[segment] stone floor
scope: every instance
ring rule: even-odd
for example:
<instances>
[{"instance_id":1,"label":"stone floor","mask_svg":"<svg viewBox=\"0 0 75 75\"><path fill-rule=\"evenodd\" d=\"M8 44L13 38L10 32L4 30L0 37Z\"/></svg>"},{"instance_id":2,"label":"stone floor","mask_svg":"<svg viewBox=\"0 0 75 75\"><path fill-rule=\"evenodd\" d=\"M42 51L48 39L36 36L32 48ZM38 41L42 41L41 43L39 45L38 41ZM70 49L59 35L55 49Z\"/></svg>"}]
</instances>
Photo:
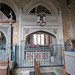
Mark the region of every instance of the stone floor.
<instances>
[{"instance_id":1,"label":"stone floor","mask_svg":"<svg viewBox=\"0 0 75 75\"><path fill-rule=\"evenodd\" d=\"M62 73L63 69L64 68L56 68L56 73L57 71L58 75L67 75Z\"/></svg>"},{"instance_id":2,"label":"stone floor","mask_svg":"<svg viewBox=\"0 0 75 75\"><path fill-rule=\"evenodd\" d=\"M62 73L63 68L61 67L42 67L40 68L42 75L66 75ZM15 69L14 74L15 75L31 75L29 73L31 72L29 71L34 71L34 69L32 68L18 68L20 69Z\"/></svg>"},{"instance_id":3,"label":"stone floor","mask_svg":"<svg viewBox=\"0 0 75 75\"><path fill-rule=\"evenodd\" d=\"M57 75L53 72L45 72L47 73L43 73L40 75Z\"/></svg>"}]
</instances>

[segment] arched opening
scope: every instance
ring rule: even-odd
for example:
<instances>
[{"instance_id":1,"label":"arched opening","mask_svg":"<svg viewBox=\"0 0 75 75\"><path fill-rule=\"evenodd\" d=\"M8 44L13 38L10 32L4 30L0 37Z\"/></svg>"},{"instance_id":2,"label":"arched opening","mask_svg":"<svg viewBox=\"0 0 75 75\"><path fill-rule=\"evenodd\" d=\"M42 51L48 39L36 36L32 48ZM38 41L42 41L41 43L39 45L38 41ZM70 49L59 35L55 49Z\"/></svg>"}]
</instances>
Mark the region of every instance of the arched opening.
<instances>
[{"instance_id":1,"label":"arched opening","mask_svg":"<svg viewBox=\"0 0 75 75\"><path fill-rule=\"evenodd\" d=\"M3 32L1 30L0 33L0 50L5 50L6 40L6 38Z\"/></svg>"},{"instance_id":2,"label":"arched opening","mask_svg":"<svg viewBox=\"0 0 75 75\"><path fill-rule=\"evenodd\" d=\"M28 62L25 62L25 65L26 63L29 67L30 66L34 64L33 60L34 62L34 58L36 58L39 62L40 60L39 64L41 62L40 66L41 64L43 66L44 65L48 65L52 62L50 61L54 62L54 54L56 58L56 51L57 53L56 48L54 45L56 42L56 38L53 34L43 31L36 31L38 32L31 33L31 34L27 36L26 41L27 46L26 44L25 46L24 49L25 47L24 53L24 57L25 55L24 60ZM53 55L53 61L52 59L51 55L52 57Z\"/></svg>"},{"instance_id":3,"label":"arched opening","mask_svg":"<svg viewBox=\"0 0 75 75\"><path fill-rule=\"evenodd\" d=\"M48 10L49 10L52 15L59 13L58 12L57 8L59 7L54 5L57 4L56 5L59 3L55 2L55 4L51 1L49 0L48 1L42 0L35 0L32 2L30 1L26 6L24 3L23 10L25 13L30 13L30 12L34 7L39 6L40 6L40 5L44 7Z\"/></svg>"},{"instance_id":4,"label":"arched opening","mask_svg":"<svg viewBox=\"0 0 75 75\"><path fill-rule=\"evenodd\" d=\"M1 21L0 22L3 23L9 23L8 25L8 27L10 23L11 26L10 30L11 32L10 31L11 39L11 44L13 44L13 29L12 24L15 23L16 20L16 16L14 12L11 7L3 3L0 3L0 12L1 10L0 16L1 20L0 18ZM4 25L6 24L2 24ZM5 27L6 26L4 26L4 27Z\"/></svg>"},{"instance_id":5,"label":"arched opening","mask_svg":"<svg viewBox=\"0 0 75 75\"><path fill-rule=\"evenodd\" d=\"M56 44L56 37L54 35L47 32L41 31L37 31L39 32L35 32L27 36L26 40L26 44L35 45L45 45Z\"/></svg>"},{"instance_id":6,"label":"arched opening","mask_svg":"<svg viewBox=\"0 0 75 75\"><path fill-rule=\"evenodd\" d=\"M38 6L33 8L30 12L31 13L42 13L51 14L49 10L44 7L40 5Z\"/></svg>"},{"instance_id":7,"label":"arched opening","mask_svg":"<svg viewBox=\"0 0 75 75\"><path fill-rule=\"evenodd\" d=\"M0 31L0 45L6 45L6 38L2 31Z\"/></svg>"},{"instance_id":8,"label":"arched opening","mask_svg":"<svg viewBox=\"0 0 75 75\"><path fill-rule=\"evenodd\" d=\"M12 20L15 20L16 22L16 16L13 10L7 5L3 3L0 3L0 11L4 13L8 18L9 20L11 16L10 13L12 14Z\"/></svg>"}]
</instances>

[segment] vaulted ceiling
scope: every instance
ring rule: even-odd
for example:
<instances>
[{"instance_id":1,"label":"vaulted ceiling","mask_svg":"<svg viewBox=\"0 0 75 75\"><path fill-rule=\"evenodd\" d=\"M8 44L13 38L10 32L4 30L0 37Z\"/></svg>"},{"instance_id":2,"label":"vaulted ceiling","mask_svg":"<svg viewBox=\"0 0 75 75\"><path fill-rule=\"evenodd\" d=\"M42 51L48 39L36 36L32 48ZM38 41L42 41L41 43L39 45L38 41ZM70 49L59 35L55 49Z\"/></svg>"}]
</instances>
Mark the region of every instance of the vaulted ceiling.
<instances>
[{"instance_id":1,"label":"vaulted ceiling","mask_svg":"<svg viewBox=\"0 0 75 75\"><path fill-rule=\"evenodd\" d=\"M48 3L51 2L57 9L60 8L63 10L65 10L69 7L67 5L69 2L69 6L73 11L75 8L75 0L4 0L0 0L0 2L3 2L4 1L5 3L8 2L9 2L9 5L11 5L11 3L14 8L15 6L12 4L15 3L15 5L19 8L23 8L24 9L26 5L27 6L29 4L36 2L42 1L43 2L47 4L47 2L50 6L52 4ZM68 2L68 3L67 4L67 2ZM33 6L33 5L32 4L32 6ZM27 8L28 7L26 7L26 8ZM5 2L5 1L6 1L6 2Z\"/></svg>"},{"instance_id":2,"label":"vaulted ceiling","mask_svg":"<svg viewBox=\"0 0 75 75\"><path fill-rule=\"evenodd\" d=\"M68 1L69 4L70 2L71 6L74 6L75 4L75 0L48 0L50 1L56 5L57 7L59 3L60 6L67 4L66 2ZM32 1L33 3L35 0L11 0L13 1L19 6L23 6L21 5L26 4ZM41 0L36 0L38 1L43 1Z\"/></svg>"}]
</instances>

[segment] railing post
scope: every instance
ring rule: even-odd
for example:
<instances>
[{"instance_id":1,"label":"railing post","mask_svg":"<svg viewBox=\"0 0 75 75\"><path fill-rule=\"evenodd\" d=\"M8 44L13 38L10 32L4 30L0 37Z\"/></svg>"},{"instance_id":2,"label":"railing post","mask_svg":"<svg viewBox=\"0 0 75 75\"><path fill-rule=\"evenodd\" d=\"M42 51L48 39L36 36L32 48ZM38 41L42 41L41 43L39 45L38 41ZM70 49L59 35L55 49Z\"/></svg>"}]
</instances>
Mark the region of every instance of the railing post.
<instances>
[{"instance_id":1,"label":"railing post","mask_svg":"<svg viewBox=\"0 0 75 75\"><path fill-rule=\"evenodd\" d=\"M15 45L15 49L14 60L14 65L16 68L17 64L17 44Z\"/></svg>"},{"instance_id":2,"label":"railing post","mask_svg":"<svg viewBox=\"0 0 75 75\"><path fill-rule=\"evenodd\" d=\"M64 66L63 73L66 73L65 62L65 52L64 54L65 49L62 49L63 53L63 54Z\"/></svg>"},{"instance_id":3,"label":"railing post","mask_svg":"<svg viewBox=\"0 0 75 75\"><path fill-rule=\"evenodd\" d=\"M62 49L62 45L61 47L61 51L60 49L61 53L61 66L63 64L62 59L63 61Z\"/></svg>"},{"instance_id":4,"label":"railing post","mask_svg":"<svg viewBox=\"0 0 75 75\"><path fill-rule=\"evenodd\" d=\"M7 57L7 75L9 75L9 57Z\"/></svg>"},{"instance_id":5,"label":"railing post","mask_svg":"<svg viewBox=\"0 0 75 75\"><path fill-rule=\"evenodd\" d=\"M11 62L13 59L13 45L11 45Z\"/></svg>"}]
</instances>

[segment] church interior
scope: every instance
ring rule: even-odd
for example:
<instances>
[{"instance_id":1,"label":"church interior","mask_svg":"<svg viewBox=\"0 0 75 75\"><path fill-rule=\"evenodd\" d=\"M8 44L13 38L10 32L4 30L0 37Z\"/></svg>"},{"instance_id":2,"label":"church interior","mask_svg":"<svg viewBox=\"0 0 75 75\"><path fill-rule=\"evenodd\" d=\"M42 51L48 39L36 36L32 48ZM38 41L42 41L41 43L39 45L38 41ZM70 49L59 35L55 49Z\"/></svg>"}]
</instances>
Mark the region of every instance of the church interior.
<instances>
[{"instance_id":1,"label":"church interior","mask_svg":"<svg viewBox=\"0 0 75 75\"><path fill-rule=\"evenodd\" d=\"M75 53L75 0L0 0L0 75L75 75Z\"/></svg>"}]
</instances>

